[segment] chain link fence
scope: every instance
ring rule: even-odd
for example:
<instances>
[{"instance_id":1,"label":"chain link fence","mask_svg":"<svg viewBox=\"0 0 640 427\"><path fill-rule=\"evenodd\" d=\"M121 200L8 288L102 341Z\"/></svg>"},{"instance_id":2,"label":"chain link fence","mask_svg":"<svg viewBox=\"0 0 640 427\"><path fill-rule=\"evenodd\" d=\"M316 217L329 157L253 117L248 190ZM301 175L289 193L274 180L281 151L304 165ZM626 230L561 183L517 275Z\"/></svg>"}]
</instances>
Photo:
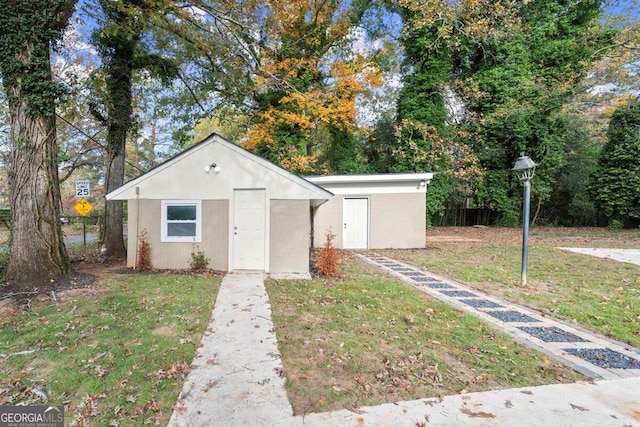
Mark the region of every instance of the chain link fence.
<instances>
[{"instance_id":1,"label":"chain link fence","mask_svg":"<svg viewBox=\"0 0 640 427\"><path fill-rule=\"evenodd\" d=\"M85 242L90 243L97 240L100 232L100 224L101 218L98 214L91 216L65 216L61 218L62 230L65 237L65 243L69 246L83 245ZM11 226L11 220L9 215L5 213L0 208L0 242L1 252L8 252L8 248L10 240Z\"/></svg>"},{"instance_id":2,"label":"chain link fence","mask_svg":"<svg viewBox=\"0 0 640 427\"><path fill-rule=\"evenodd\" d=\"M0 224L0 244L3 248L8 247L10 238L10 224L7 220L6 224L4 221Z\"/></svg>"},{"instance_id":3,"label":"chain link fence","mask_svg":"<svg viewBox=\"0 0 640 427\"><path fill-rule=\"evenodd\" d=\"M63 231L65 238L65 242L68 247L77 246L94 242L98 239L100 231L100 223L102 219L99 215L80 216L66 216L61 218Z\"/></svg>"}]
</instances>

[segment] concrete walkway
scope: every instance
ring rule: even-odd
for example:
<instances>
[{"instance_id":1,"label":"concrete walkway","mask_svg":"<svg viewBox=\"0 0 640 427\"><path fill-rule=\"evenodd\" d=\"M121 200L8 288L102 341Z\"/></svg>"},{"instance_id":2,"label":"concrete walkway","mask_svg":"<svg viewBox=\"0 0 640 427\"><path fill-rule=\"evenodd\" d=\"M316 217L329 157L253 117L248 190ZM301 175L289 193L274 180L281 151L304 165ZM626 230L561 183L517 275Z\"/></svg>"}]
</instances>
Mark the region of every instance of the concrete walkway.
<instances>
[{"instance_id":1,"label":"concrete walkway","mask_svg":"<svg viewBox=\"0 0 640 427\"><path fill-rule=\"evenodd\" d=\"M585 248L563 247L558 247L560 249L582 254L603 258L611 259L622 262L640 265L640 249L618 249L596 248Z\"/></svg>"},{"instance_id":2,"label":"concrete walkway","mask_svg":"<svg viewBox=\"0 0 640 427\"><path fill-rule=\"evenodd\" d=\"M271 309L261 273L226 274L221 284L210 322L191 366L191 371L180 394L169 426L193 427L198 426L272 426L281 425L292 418L293 413L285 392L283 372L271 317Z\"/></svg>"},{"instance_id":3,"label":"concrete walkway","mask_svg":"<svg viewBox=\"0 0 640 427\"><path fill-rule=\"evenodd\" d=\"M170 421L169 426L209 426L232 427L239 426L328 427L363 426L388 427L443 426L633 426L640 427L640 376L563 385L554 385L448 396L441 399L427 396L423 399L361 408L356 411L345 410L294 416L284 388L283 372L272 322L270 306L261 273L229 274L223 279L210 322L194 360Z\"/></svg>"}]
</instances>

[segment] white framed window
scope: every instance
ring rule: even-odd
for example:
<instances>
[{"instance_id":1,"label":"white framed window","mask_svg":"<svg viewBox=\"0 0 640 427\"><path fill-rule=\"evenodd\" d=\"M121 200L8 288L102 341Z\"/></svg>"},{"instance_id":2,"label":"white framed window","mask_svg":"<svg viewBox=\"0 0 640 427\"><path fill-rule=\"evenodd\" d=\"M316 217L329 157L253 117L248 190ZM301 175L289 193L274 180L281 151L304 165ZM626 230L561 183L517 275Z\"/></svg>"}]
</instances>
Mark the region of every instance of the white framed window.
<instances>
[{"instance_id":1,"label":"white framed window","mask_svg":"<svg viewBox=\"0 0 640 427\"><path fill-rule=\"evenodd\" d=\"M201 200L162 200L162 221L161 242L201 242Z\"/></svg>"}]
</instances>

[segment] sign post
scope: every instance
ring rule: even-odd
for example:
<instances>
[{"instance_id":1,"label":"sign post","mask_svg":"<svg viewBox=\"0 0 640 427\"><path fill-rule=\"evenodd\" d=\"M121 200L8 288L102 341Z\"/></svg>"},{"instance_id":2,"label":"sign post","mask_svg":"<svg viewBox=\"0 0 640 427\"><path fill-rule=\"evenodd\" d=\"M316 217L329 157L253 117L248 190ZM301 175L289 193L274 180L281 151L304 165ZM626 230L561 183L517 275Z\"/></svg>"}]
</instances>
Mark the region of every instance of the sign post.
<instances>
[{"instance_id":1,"label":"sign post","mask_svg":"<svg viewBox=\"0 0 640 427\"><path fill-rule=\"evenodd\" d=\"M93 206L87 199L83 197L74 205L74 209L77 213L83 217L83 243L86 247L86 216L93 210ZM76 181L76 195L78 192L78 187L77 185L78 181Z\"/></svg>"}]
</instances>

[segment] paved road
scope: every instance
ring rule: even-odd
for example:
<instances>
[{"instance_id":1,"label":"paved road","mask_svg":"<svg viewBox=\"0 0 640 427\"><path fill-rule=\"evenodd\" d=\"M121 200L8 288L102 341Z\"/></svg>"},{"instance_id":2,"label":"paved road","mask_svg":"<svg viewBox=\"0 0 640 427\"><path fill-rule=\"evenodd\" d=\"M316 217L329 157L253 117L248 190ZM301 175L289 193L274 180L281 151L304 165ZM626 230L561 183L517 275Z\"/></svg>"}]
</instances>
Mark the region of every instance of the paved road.
<instances>
[{"instance_id":1,"label":"paved road","mask_svg":"<svg viewBox=\"0 0 640 427\"><path fill-rule=\"evenodd\" d=\"M70 246L81 245L84 243L84 236L81 234L77 235L73 235L67 236L66 235L64 240L66 245ZM86 238L86 243L88 244L93 242L98 239L98 234L92 233L87 233Z\"/></svg>"},{"instance_id":2,"label":"paved road","mask_svg":"<svg viewBox=\"0 0 640 427\"><path fill-rule=\"evenodd\" d=\"M77 245L81 245L85 242L82 234L78 234L80 235L75 235L65 236L65 244L71 246ZM98 240L99 236L97 233L87 233L86 238L86 244L92 243ZM127 232L124 235L125 243L127 239Z\"/></svg>"}]
</instances>

